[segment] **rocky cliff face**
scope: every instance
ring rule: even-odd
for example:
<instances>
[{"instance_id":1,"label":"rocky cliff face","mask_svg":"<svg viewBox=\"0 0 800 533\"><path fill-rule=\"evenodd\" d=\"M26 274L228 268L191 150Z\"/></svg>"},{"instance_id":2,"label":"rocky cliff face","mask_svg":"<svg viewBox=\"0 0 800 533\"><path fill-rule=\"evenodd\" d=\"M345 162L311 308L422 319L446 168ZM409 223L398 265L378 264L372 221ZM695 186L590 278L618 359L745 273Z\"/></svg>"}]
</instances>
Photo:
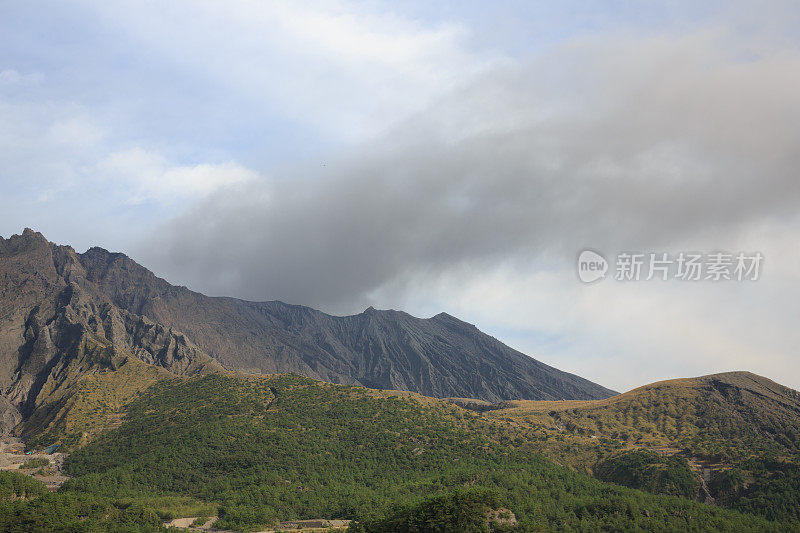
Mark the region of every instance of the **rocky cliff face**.
<instances>
[{"instance_id":1,"label":"rocky cliff face","mask_svg":"<svg viewBox=\"0 0 800 533\"><path fill-rule=\"evenodd\" d=\"M333 383L358 384L375 388L409 390L436 397L471 397L494 402L506 399L594 399L612 396L614 392L582 378L552 368L510 348L471 325L445 314L422 320L402 312L369 310L355 316L335 317L309 308L276 302L250 302L229 298L212 298L166 282L126 256L95 247L80 255L70 247L51 244L40 234L26 228L23 234L0 240L0 419L6 429L35 411L54 404L70 386L87 374L113 370L131 356L180 376L221 369L222 364L231 369L268 373L294 372Z\"/></svg>"},{"instance_id":2,"label":"rocky cliff face","mask_svg":"<svg viewBox=\"0 0 800 533\"><path fill-rule=\"evenodd\" d=\"M79 256L71 248L52 245L40 234L27 229L23 234L0 240L0 424L4 433L37 410L56 409L75 383L88 374L114 370L130 356L178 375L191 374L220 368L218 363L206 355L182 334L117 307L88 281Z\"/></svg>"}]
</instances>

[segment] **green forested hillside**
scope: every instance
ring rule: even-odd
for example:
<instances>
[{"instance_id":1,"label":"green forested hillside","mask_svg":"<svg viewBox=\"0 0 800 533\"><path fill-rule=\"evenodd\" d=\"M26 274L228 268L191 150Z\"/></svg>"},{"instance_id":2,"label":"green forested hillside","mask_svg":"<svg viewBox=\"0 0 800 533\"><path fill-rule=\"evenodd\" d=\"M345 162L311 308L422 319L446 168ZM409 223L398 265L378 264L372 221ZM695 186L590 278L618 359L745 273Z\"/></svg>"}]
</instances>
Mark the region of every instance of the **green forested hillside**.
<instances>
[{"instance_id":1,"label":"green forested hillside","mask_svg":"<svg viewBox=\"0 0 800 533\"><path fill-rule=\"evenodd\" d=\"M465 410L449 403L412 394L333 385L293 375L262 377L213 374L200 377L163 380L151 386L126 407L124 420L69 456L65 468L74 477L53 495L30 489L31 498L5 497L0 507L0 531L62 531L155 530L165 517L220 514L216 527L251 531L274 525L277 520L324 518L355 519L354 531L514 531L643 530L792 531L799 527L787 513L774 513L775 522L751 514L763 511L764 490L747 500L734 497L739 490L755 490L736 476L720 481L742 512L706 505L681 497L656 495L605 482L550 462L536 450L559 436L539 440L529 427ZM683 463L657 457L629 456L610 440L594 439L595 448L613 459L606 462L607 479L657 492L688 496L694 487ZM791 475L786 476L786 490L796 495ZM783 494L780 506L792 506L792 496ZM645 469L628 479L632 465Z\"/></svg>"},{"instance_id":2,"label":"green forested hillside","mask_svg":"<svg viewBox=\"0 0 800 533\"><path fill-rule=\"evenodd\" d=\"M242 379L218 374L197 378L159 382L129 406L126 423L70 456L67 467L76 478L64 485L63 493L137 502L145 506L158 497L181 495L219 504L220 520L216 526L240 529L263 527L278 519L307 518L354 518L373 525L418 503L424 496L449 493L463 488L482 488L518 518L520 530L620 529L700 529L777 530L788 526L674 497L656 496L609 484L555 465L537 455L517 450L513 436L477 415L448 404L409 394L380 393L364 389L331 385L296 376Z\"/></svg>"}]
</instances>

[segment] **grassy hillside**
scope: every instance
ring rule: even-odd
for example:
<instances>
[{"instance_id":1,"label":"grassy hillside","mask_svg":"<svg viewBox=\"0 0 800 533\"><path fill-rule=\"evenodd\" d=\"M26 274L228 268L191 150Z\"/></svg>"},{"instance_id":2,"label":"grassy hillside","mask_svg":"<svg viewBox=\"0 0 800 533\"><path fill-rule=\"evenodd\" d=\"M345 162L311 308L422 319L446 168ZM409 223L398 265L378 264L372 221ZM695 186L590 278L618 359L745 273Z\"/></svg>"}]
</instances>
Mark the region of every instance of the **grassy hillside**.
<instances>
[{"instance_id":1,"label":"grassy hillside","mask_svg":"<svg viewBox=\"0 0 800 533\"><path fill-rule=\"evenodd\" d=\"M661 530L665 529L774 530L790 527L680 498L656 496L605 483L554 464L519 448L520 438L477 415L446 403L411 395L326 384L295 376L236 378L222 374L197 378L159 382L128 406L126 422L70 456L67 467L76 478L64 485L63 493L137 502L146 507L151 499L180 495L218 504L221 518L217 527L254 528L267 526L276 519L313 518L355 518L374 526L420 504L420 495L447 495L456 490L473 488L488 491L494 503L513 512L522 530L625 529Z\"/></svg>"},{"instance_id":2,"label":"grassy hillside","mask_svg":"<svg viewBox=\"0 0 800 533\"><path fill-rule=\"evenodd\" d=\"M800 452L800 393L758 376L743 371L701 377L657 382L605 400L549 402L523 401L508 402L507 408L488 412L491 416L525 425L546 428L586 436L602 436L641 446L686 448L699 455L732 459L748 457L756 453L769 453L789 457Z\"/></svg>"},{"instance_id":3,"label":"grassy hillside","mask_svg":"<svg viewBox=\"0 0 800 533\"><path fill-rule=\"evenodd\" d=\"M774 518L800 520L800 504L796 488L800 486L800 468L797 460L800 449L800 393L744 371L695 378L672 380L648 385L606 400L549 402L517 401L504 404L501 409L487 410L485 416L503 427L509 427L525 434L525 447L542 452L553 460L625 485L665 493L676 493L676 487L641 481L660 469L667 468L666 455L694 466L696 480L702 483L700 497L715 498L717 503ZM684 467L674 462L672 474ZM661 458L654 458L648 451L657 452Z\"/></svg>"}]
</instances>

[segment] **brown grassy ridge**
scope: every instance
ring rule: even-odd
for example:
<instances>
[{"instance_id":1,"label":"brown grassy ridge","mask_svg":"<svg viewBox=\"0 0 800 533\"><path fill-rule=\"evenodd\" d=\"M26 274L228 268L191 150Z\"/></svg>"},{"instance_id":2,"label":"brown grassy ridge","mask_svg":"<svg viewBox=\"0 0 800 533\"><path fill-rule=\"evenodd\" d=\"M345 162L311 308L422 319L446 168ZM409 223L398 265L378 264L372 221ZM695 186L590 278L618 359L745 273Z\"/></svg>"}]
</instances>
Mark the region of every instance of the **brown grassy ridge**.
<instances>
[{"instance_id":1,"label":"brown grassy ridge","mask_svg":"<svg viewBox=\"0 0 800 533\"><path fill-rule=\"evenodd\" d=\"M609 439L628 445L667 451L684 450L694 455L739 458L765 453L793 458L800 449L800 393L763 377L747 372L729 372L693 378L674 379L650 384L604 400L580 401L512 401L502 405L500 409L487 411L486 416L519 428L540 430L543 434L571 436L582 441Z\"/></svg>"}]
</instances>

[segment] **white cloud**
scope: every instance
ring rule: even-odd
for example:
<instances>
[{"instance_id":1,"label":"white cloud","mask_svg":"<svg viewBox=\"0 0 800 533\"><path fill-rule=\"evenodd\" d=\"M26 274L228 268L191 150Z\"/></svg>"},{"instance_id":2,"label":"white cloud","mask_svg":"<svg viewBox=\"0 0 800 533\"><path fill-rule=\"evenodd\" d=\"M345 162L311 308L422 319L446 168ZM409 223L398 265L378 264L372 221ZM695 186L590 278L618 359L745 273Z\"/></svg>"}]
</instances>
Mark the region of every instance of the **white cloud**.
<instances>
[{"instance_id":1,"label":"white cloud","mask_svg":"<svg viewBox=\"0 0 800 533\"><path fill-rule=\"evenodd\" d=\"M257 179L257 173L233 159L179 161L170 147L163 149L146 140L126 140L119 137L120 127L108 115L67 100L41 99L27 93L25 87L15 87L7 95L0 94L0 184L4 191L0 198L0 234L10 235L27 226L35 227L53 240L81 247L104 245L114 249L124 248L150 226L191 203L221 190L232 188Z\"/></svg>"},{"instance_id":2,"label":"white cloud","mask_svg":"<svg viewBox=\"0 0 800 533\"><path fill-rule=\"evenodd\" d=\"M257 173L233 161L213 164L173 165L163 155L138 147L112 152L97 164L98 174L106 179L123 186L125 201L129 203L140 203L148 201L154 201L165 204L172 204L186 200L198 199L221 188L244 184L257 178Z\"/></svg>"},{"instance_id":3,"label":"white cloud","mask_svg":"<svg viewBox=\"0 0 800 533\"><path fill-rule=\"evenodd\" d=\"M239 0L235 1L172 2L143 9L141 2L95 6L105 23L115 27L145 51L210 84L220 84L245 105L272 108L299 122L306 123L336 139L363 140L385 129L502 61L497 55L470 51L466 45L467 29L457 25L430 26L392 13L379 13L354 3L324 2L283 2Z\"/></svg>"}]
</instances>

